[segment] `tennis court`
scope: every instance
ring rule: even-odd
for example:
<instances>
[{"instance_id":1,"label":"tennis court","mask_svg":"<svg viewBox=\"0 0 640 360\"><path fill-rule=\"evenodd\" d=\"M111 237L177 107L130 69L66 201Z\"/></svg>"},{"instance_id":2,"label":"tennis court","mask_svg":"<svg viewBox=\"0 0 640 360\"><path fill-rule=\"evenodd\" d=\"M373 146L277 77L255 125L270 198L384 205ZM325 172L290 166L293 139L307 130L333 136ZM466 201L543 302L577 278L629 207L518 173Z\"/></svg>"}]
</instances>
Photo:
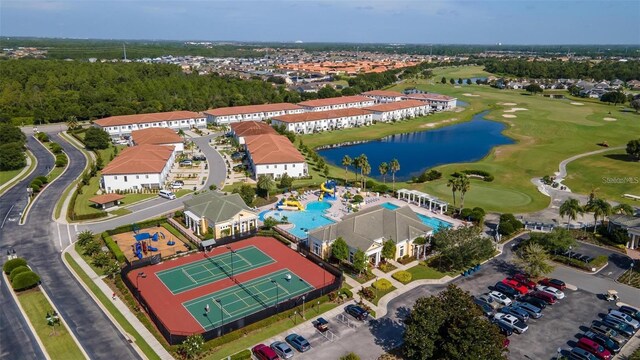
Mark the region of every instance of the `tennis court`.
<instances>
[{"instance_id":1,"label":"tennis court","mask_svg":"<svg viewBox=\"0 0 640 360\"><path fill-rule=\"evenodd\" d=\"M224 323L231 322L269 307L275 307L276 303L282 302L303 294L314 289L314 287L287 268L244 282L236 283L233 287L214 292L190 301L183 303L184 307L200 324L206 330L217 327ZM291 279L286 279L289 273ZM210 311L206 312L207 306Z\"/></svg>"},{"instance_id":2,"label":"tennis court","mask_svg":"<svg viewBox=\"0 0 640 360\"><path fill-rule=\"evenodd\" d=\"M169 290L174 295L226 278L240 274L252 270L274 263L276 261L253 245L235 250L235 253L227 252L213 256L209 256L202 260L177 267L157 272L156 275Z\"/></svg>"}]
</instances>

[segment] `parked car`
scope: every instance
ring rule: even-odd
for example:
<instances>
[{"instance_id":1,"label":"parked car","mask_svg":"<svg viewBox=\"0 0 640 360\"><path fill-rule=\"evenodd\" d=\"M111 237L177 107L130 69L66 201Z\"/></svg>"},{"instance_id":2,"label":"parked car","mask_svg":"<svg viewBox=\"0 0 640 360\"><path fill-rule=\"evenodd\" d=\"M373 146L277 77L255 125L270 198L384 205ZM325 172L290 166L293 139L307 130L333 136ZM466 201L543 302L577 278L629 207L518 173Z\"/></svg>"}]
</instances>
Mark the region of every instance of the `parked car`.
<instances>
[{"instance_id":1,"label":"parked car","mask_svg":"<svg viewBox=\"0 0 640 360\"><path fill-rule=\"evenodd\" d=\"M584 349L596 356L598 359L605 360L609 360L611 357L611 353L602 346L594 341L589 339L583 336L577 343L577 347Z\"/></svg>"},{"instance_id":2,"label":"parked car","mask_svg":"<svg viewBox=\"0 0 640 360\"><path fill-rule=\"evenodd\" d=\"M494 314L494 308L485 302L481 300L477 299L474 298L474 303L478 306L485 316L489 317L489 318L493 316Z\"/></svg>"},{"instance_id":3,"label":"parked car","mask_svg":"<svg viewBox=\"0 0 640 360\"><path fill-rule=\"evenodd\" d=\"M494 285L493 289L502 293L510 298L514 299L519 296L520 296L520 293L511 287L501 282L499 282Z\"/></svg>"},{"instance_id":4,"label":"parked car","mask_svg":"<svg viewBox=\"0 0 640 360\"><path fill-rule=\"evenodd\" d=\"M542 311L540 308L530 303L526 302L520 302L520 301L515 303L511 306L516 306L527 312L530 318L537 319L541 318L543 316Z\"/></svg>"},{"instance_id":5,"label":"parked car","mask_svg":"<svg viewBox=\"0 0 640 360\"><path fill-rule=\"evenodd\" d=\"M286 343L281 341L276 341L270 345L271 349L275 351L278 356L282 359L288 359L294 356L294 352L292 348Z\"/></svg>"},{"instance_id":6,"label":"parked car","mask_svg":"<svg viewBox=\"0 0 640 360\"><path fill-rule=\"evenodd\" d=\"M322 332L324 332L328 330L328 324L329 324L327 320L321 317L319 318L313 322L314 327L319 331Z\"/></svg>"},{"instance_id":7,"label":"parked car","mask_svg":"<svg viewBox=\"0 0 640 360\"><path fill-rule=\"evenodd\" d=\"M345 307L345 311L352 316L357 319L361 321L363 321L367 319L369 315L368 311L357 305L350 304Z\"/></svg>"},{"instance_id":8,"label":"parked car","mask_svg":"<svg viewBox=\"0 0 640 360\"><path fill-rule=\"evenodd\" d=\"M587 263L593 260L593 257L587 255L583 255L578 258L578 259L586 263Z\"/></svg>"},{"instance_id":9,"label":"parked car","mask_svg":"<svg viewBox=\"0 0 640 360\"><path fill-rule=\"evenodd\" d=\"M520 320L526 323L529 319L529 314L524 310L512 304L511 306L504 307L500 309L500 312L505 314L509 314L514 316Z\"/></svg>"},{"instance_id":10,"label":"parked car","mask_svg":"<svg viewBox=\"0 0 640 360\"><path fill-rule=\"evenodd\" d=\"M540 299L545 301L548 305L552 305L556 303L556 301L557 301L555 296L547 292L541 291L535 291L531 293L532 296Z\"/></svg>"},{"instance_id":11,"label":"parked car","mask_svg":"<svg viewBox=\"0 0 640 360\"><path fill-rule=\"evenodd\" d=\"M171 189L181 189L183 187L183 183L173 182L170 185Z\"/></svg>"},{"instance_id":12,"label":"parked car","mask_svg":"<svg viewBox=\"0 0 640 360\"><path fill-rule=\"evenodd\" d=\"M184 166L182 167L191 166L193 165L193 162L190 160L183 160L179 162L179 166Z\"/></svg>"},{"instance_id":13,"label":"parked car","mask_svg":"<svg viewBox=\"0 0 640 360\"><path fill-rule=\"evenodd\" d=\"M476 299L476 300L484 302L489 305L494 309L498 307L499 305L488 293L487 294L483 294L473 298Z\"/></svg>"},{"instance_id":14,"label":"parked car","mask_svg":"<svg viewBox=\"0 0 640 360\"><path fill-rule=\"evenodd\" d=\"M569 359L576 360L598 360L596 356L587 351L583 349L578 347L574 347L570 352L569 355Z\"/></svg>"},{"instance_id":15,"label":"parked car","mask_svg":"<svg viewBox=\"0 0 640 360\"><path fill-rule=\"evenodd\" d=\"M545 309L547 305L546 301L543 300L536 297L530 296L532 295L527 295L527 296L520 298L519 301L525 302L533 305L541 309Z\"/></svg>"},{"instance_id":16,"label":"parked car","mask_svg":"<svg viewBox=\"0 0 640 360\"><path fill-rule=\"evenodd\" d=\"M512 288L517 291L520 295L526 295L529 291L529 289L518 281L507 278L506 278L502 280L502 283Z\"/></svg>"},{"instance_id":17,"label":"parked car","mask_svg":"<svg viewBox=\"0 0 640 360\"><path fill-rule=\"evenodd\" d=\"M529 277L524 274L520 273L516 273L512 278L525 286L530 289L534 289L536 285L536 283L530 280Z\"/></svg>"},{"instance_id":18,"label":"parked car","mask_svg":"<svg viewBox=\"0 0 640 360\"><path fill-rule=\"evenodd\" d=\"M508 325L502 322L494 321L494 323L499 329L501 334L505 335L506 336L511 336L513 333L513 329Z\"/></svg>"},{"instance_id":19,"label":"parked car","mask_svg":"<svg viewBox=\"0 0 640 360\"><path fill-rule=\"evenodd\" d=\"M512 300L502 293L498 291L492 291L488 293L496 302L502 305L507 306L511 304Z\"/></svg>"},{"instance_id":20,"label":"parked car","mask_svg":"<svg viewBox=\"0 0 640 360\"><path fill-rule=\"evenodd\" d=\"M293 333L293 334L288 335L285 339L286 342L298 351L300 352L304 352L308 351L311 347L308 341L303 337L297 334Z\"/></svg>"},{"instance_id":21,"label":"parked car","mask_svg":"<svg viewBox=\"0 0 640 360\"><path fill-rule=\"evenodd\" d=\"M548 286L539 286L536 288L540 291L543 291L549 293L553 295L559 300L563 299L565 296L564 292L561 291L554 287Z\"/></svg>"},{"instance_id":22,"label":"parked car","mask_svg":"<svg viewBox=\"0 0 640 360\"><path fill-rule=\"evenodd\" d=\"M625 336L630 337L634 335L635 329L631 326L622 321L619 320L608 315L606 315L602 320L604 324L612 328Z\"/></svg>"},{"instance_id":23,"label":"parked car","mask_svg":"<svg viewBox=\"0 0 640 360\"><path fill-rule=\"evenodd\" d=\"M634 319L634 318L627 314L617 310L611 310L610 308L608 315L625 323L637 330L640 328L640 322Z\"/></svg>"},{"instance_id":24,"label":"parked car","mask_svg":"<svg viewBox=\"0 0 640 360\"><path fill-rule=\"evenodd\" d=\"M194 155L192 158L193 161L206 161L206 156L201 154L199 155Z\"/></svg>"},{"instance_id":25,"label":"parked car","mask_svg":"<svg viewBox=\"0 0 640 360\"><path fill-rule=\"evenodd\" d=\"M184 181L180 180L174 180L173 183L178 184L184 186Z\"/></svg>"},{"instance_id":26,"label":"parked car","mask_svg":"<svg viewBox=\"0 0 640 360\"><path fill-rule=\"evenodd\" d=\"M640 321L640 310L634 307L626 305L624 305L619 307L618 311L619 311L628 315L629 315L636 320Z\"/></svg>"},{"instance_id":27,"label":"parked car","mask_svg":"<svg viewBox=\"0 0 640 360\"><path fill-rule=\"evenodd\" d=\"M560 280L551 278L546 278L542 280L538 283L544 286L550 286L555 288L559 290L565 290L566 288L566 283Z\"/></svg>"},{"instance_id":28,"label":"parked car","mask_svg":"<svg viewBox=\"0 0 640 360\"><path fill-rule=\"evenodd\" d=\"M627 338L622 335L617 331L599 321L593 321L590 328L591 332L599 333L606 336L615 342L620 346L622 346L627 343Z\"/></svg>"},{"instance_id":29,"label":"parked car","mask_svg":"<svg viewBox=\"0 0 640 360\"><path fill-rule=\"evenodd\" d=\"M516 332L520 334L524 333L528 330L528 326L523 322L512 315L508 314L501 313L497 313L494 317L494 321L501 322L509 326Z\"/></svg>"},{"instance_id":30,"label":"parked car","mask_svg":"<svg viewBox=\"0 0 640 360\"><path fill-rule=\"evenodd\" d=\"M620 345L605 335L591 331L586 331L583 336L588 338L593 341L603 346L612 353L615 354L619 353L620 349L621 349Z\"/></svg>"},{"instance_id":31,"label":"parked car","mask_svg":"<svg viewBox=\"0 0 640 360\"><path fill-rule=\"evenodd\" d=\"M255 357L259 360L275 360L279 359L278 355L276 354L274 350L267 346L263 344L258 344L252 348L252 352Z\"/></svg>"}]
</instances>

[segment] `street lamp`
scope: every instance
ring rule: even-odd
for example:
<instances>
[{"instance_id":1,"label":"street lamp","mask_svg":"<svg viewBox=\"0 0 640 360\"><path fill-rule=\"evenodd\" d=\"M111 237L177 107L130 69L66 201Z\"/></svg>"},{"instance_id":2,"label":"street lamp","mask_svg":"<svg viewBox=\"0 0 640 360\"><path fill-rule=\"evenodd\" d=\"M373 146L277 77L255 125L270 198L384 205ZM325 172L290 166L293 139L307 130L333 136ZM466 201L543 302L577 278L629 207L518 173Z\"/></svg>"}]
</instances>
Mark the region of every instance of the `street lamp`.
<instances>
[{"instance_id":1,"label":"street lamp","mask_svg":"<svg viewBox=\"0 0 640 360\"><path fill-rule=\"evenodd\" d=\"M271 280L271 283L273 283L275 288L276 288L276 301L275 306L276 314L278 310L279 296L279 288L276 281L275 280Z\"/></svg>"},{"instance_id":2,"label":"street lamp","mask_svg":"<svg viewBox=\"0 0 640 360\"><path fill-rule=\"evenodd\" d=\"M220 299L214 299L215 302L217 302L220 309L221 319L221 336L223 333L223 329L222 327L224 323L224 316L222 304Z\"/></svg>"},{"instance_id":3,"label":"street lamp","mask_svg":"<svg viewBox=\"0 0 640 360\"><path fill-rule=\"evenodd\" d=\"M140 304L140 297L139 282L139 278L146 278L146 274L143 272L139 272L136 277L136 288L138 301Z\"/></svg>"},{"instance_id":4,"label":"street lamp","mask_svg":"<svg viewBox=\"0 0 640 360\"><path fill-rule=\"evenodd\" d=\"M572 251L572 246L569 246L569 259L571 259Z\"/></svg>"},{"instance_id":5,"label":"street lamp","mask_svg":"<svg viewBox=\"0 0 640 360\"><path fill-rule=\"evenodd\" d=\"M632 278L634 264L634 260L632 259L630 266L629 273L628 281L628 285L630 284L631 276Z\"/></svg>"},{"instance_id":6,"label":"street lamp","mask_svg":"<svg viewBox=\"0 0 640 360\"><path fill-rule=\"evenodd\" d=\"M302 306L302 318L306 320L305 315L305 295L303 295L302 298L303 301Z\"/></svg>"},{"instance_id":7,"label":"street lamp","mask_svg":"<svg viewBox=\"0 0 640 360\"><path fill-rule=\"evenodd\" d=\"M234 275L234 265L233 256L236 252L228 245L225 247L230 251L231 255L231 276L233 279Z\"/></svg>"}]
</instances>

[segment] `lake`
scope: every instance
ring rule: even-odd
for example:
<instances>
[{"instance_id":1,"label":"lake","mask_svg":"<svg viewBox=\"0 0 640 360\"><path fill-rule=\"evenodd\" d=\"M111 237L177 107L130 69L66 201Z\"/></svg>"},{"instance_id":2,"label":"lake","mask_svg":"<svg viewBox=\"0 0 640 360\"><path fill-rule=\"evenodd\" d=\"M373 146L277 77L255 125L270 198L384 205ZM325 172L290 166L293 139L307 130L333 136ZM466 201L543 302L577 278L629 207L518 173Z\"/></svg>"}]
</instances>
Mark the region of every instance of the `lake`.
<instances>
[{"instance_id":1,"label":"lake","mask_svg":"<svg viewBox=\"0 0 640 360\"><path fill-rule=\"evenodd\" d=\"M485 119L487 111L475 115L469 122L447 126L432 130L392 135L381 139L352 145L338 146L316 151L328 162L342 168L341 162L344 155L348 155L353 158L365 153L372 168L371 176L380 179L378 167L381 162L389 162L394 158L398 159L401 169L396 174L396 179L400 181L410 180L412 176L418 176L425 170L440 165L454 163L473 162L482 159L496 146L515 143L501 132L506 128L505 124ZM387 180L391 179L389 173Z\"/></svg>"}]
</instances>

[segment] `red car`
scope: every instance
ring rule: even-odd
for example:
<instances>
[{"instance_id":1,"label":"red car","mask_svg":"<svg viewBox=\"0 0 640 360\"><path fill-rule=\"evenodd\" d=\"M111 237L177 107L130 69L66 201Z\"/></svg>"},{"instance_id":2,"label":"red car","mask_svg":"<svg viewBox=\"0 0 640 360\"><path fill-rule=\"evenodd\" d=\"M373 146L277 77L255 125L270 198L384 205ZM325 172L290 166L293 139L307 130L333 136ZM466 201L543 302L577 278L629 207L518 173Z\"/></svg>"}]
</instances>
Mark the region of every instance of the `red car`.
<instances>
[{"instance_id":1,"label":"red car","mask_svg":"<svg viewBox=\"0 0 640 360\"><path fill-rule=\"evenodd\" d=\"M560 280L551 278L546 278L538 282L542 285L553 287L559 290L565 290L566 288L566 283Z\"/></svg>"},{"instance_id":2,"label":"red car","mask_svg":"<svg viewBox=\"0 0 640 360\"><path fill-rule=\"evenodd\" d=\"M601 345L597 343L592 340L585 337L583 337L577 342L577 347L581 348L595 355L598 359L605 360L609 360L611 357L611 353Z\"/></svg>"},{"instance_id":3,"label":"red car","mask_svg":"<svg viewBox=\"0 0 640 360\"><path fill-rule=\"evenodd\" d=\"M252 352L257 359L262 360L278 360L279 358L273 349L263 344L258 344L252 348Z\"/></svg>"},{"instance_id":4,"label":"red car","mask_svg":"<svg viewBox=\"0 0 640 360\"><path fill-rule=\"evenodd\" d=\"M502 280L502 283L516 290L522 295L526 295L529 291L527 287L523 285L519 282L515 280L507 278L506 278Z\"/></svg>"},{"instance_id":5,"label":"red car","mask_svg":"<svg viewBox=\"0 0 640 360\"><path fill-rule=\"evenodd\" d=\"M557 300L555 296L549 293L542 291L535 291L531 293L532 296L542 300L546 302L547 304L551 305L555 304Z\"/></svg>"},{"instance_id":6,"label":"red car","mask_svg":"<svg viewBox=\"0 0 640 360\"><path fill-rule=\"evenodd\" d=\"M521 283L523 285L530 289L534 289L536 285L536 283L530 280L526 275L521 273L517 273L511 278Z\"/></svg>"}]
</instances>

